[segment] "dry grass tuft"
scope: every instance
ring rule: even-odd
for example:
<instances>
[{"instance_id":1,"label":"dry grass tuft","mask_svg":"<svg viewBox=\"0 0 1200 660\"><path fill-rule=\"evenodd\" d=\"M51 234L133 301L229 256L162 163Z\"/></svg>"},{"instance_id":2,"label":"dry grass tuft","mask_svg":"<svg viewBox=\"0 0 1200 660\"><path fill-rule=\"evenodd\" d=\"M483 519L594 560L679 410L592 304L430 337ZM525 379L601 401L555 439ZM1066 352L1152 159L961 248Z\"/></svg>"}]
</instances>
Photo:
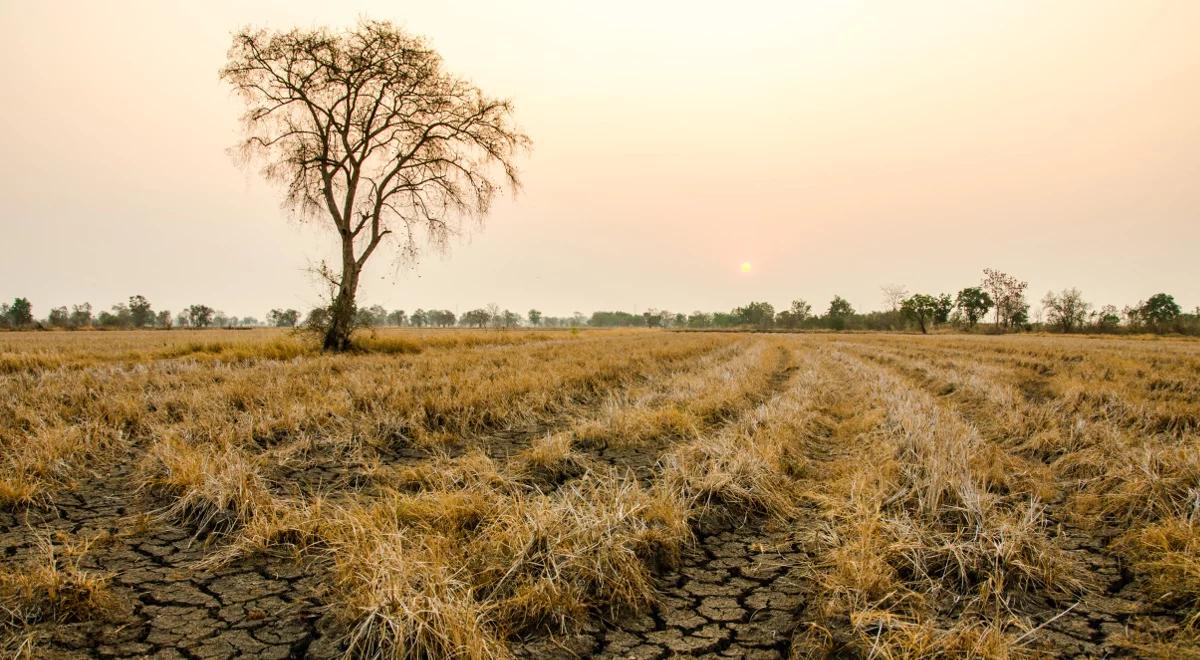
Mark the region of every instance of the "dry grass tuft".
<instances>
[{"instance_id":1,"label":"dry grass tuft","mask_svg":"<svg viewBox=\"0 0 1200 660\"><path fill-rule=\"evenodd\" d=\"M38 537L39 555L16 569L0 569L0 628L16 628L41 622L66 623L102 618L116 606L116 599L108 587L108 576L84 570L79 565L87 550L87 544L57 546L47 538Z\"/></svg>"},{"instance_id":2,"label":"dry grass tuft","mask_svg":"<svg viewBox=\"0 0 1200 660\"><path fill-rule=\"evenodd\" d=\"M598 608L611 613L644 610L653 600L652 563L677 561L681 546L691 538L684 505L663 493L649 493L630 481L585 478L551 493L516 491L505 494L493 490L488 482L478 481L457 490L394 494L371 506L344 510L327 541L338 578L336 593L338 611L350 613L347 639L353 653L376 657L488 657L504 653L504 638L531 629L562 629Z\"/></svg>"},{"instance_id":3,"label":"dry grass tuft","mask_svg":"<svg viewBox=\"0 0 1200 660\"><path fill-rule=\"evenodd\" d=\"M272 501L258 470L258 465L241 451L232 447L221 449L206 446L198 447L177 439L169 439L153 444L144 461L142 486L152 492L173 498L162 510L164 517L193 528L197 535L211 534L224 535L246 524L259 512L271 509Z\"/></svg>"},{"instance_id":4,"label":"dry grass tuft","mask_svg":"<svg viewBox=\"0 0 1200 660\"><path fill-rule=\"evenodd\" d=\"M1127 525L1135 521L1151 522L1175 516L1191 516L1200 513L1200 445L1155 444L1130 448L1114 460L1112 447L1103 448L1109 456L1103 461L1106 468L1103 473L1086 484L1083 492L1074 503L1076 510L1093 516L1097 514L1106 521Z\"/></svg>"},{"instance_id":5,"label":"dry grass tuft","mask_svg":"<svg viewBox=\"0 0 1200 660\"><path fill-rule=\"evenodd\" d=\"M744 438L736 436L723 436L690 444L675 450L663 458L663 481L666 487L675 491L692 508L698 508L702 514L710 511L739 518L754 514L763 514L785 517L792 511L795 503L790 481L785 478L774 457L757 444L747 444Z\"/></svg>"},{"instance_id":6,"label":"dry grass tuft","mask_svg":"<svg viewBox=\"0 0 1200 660\"><path fill-rule=\"evenodd\" d=\"M342 551L334 554L338 611L343 616L348 630L345 638L348 655L355 657L384 658L454 658L483 659L507 656L506 649L487 624L485 607L474 595L468 574L454 549L435 537L397 533L391 535L350 538Z\"/></svg>"},{"instance_id":7,"label":"dry grass tuft","mask_svg":"<svg viewBox=\"0 0 1200 660\"><path fill-rule=\"evenodd\" d=\"M31 481L23 475L11 475L0 479L0 509L6 509L34 505L44 501L42 491L38 484Z\"/></svg>"},{"instance_id":8,"label":"dry grass tuft","mask_svg":"<svg viewBox=\"0 0 1200 660\"><path fill-rule=\"evenodd\" d=\"M1133 562L1138 571L1148 576L1148 586L1156 601L1187 612L1187 625L1194 628L1200 622L1200 491L1195 496L1198 512L1190 517L1171 517L1149 526L1127 533L1116 544Z\"/></svg>"},{"instance_id":9,"label":"dry grass tuft","mask_svg":"<svg viewBox=\"0 0 1200 660\"><path fill-rule=\"evenodd\" d=\"M475 450L457 457L450 457L446 455L437 456L428 461L396 470L390 481L391 485L402 490L452 490L475 489L503 491L513 490L519 488L510 476L502 472L501 467L483 451Z\"/></svg>"},{"instance_id":10,"label":"dry grass tuft","mask_svg":"<svg viewBox=\"0 0 1200 660\"><path fill-rule=\"evenodd\" d=\"M588 469L588 461L580 454L572 450L572 438L566 434L555 434L534 440L529 447L521 452L515 457L513 469L518 480L543 488L554 488L569 480L583 475Z\"/></svg>"},{"instance_id":11,"label":"dry grass tuft","mask_svg":"<svg viewBox=\"0 0 1200 660\"><path fill-rule=\"evenodd\" d=\"M513 502L481 529L469 552L482 591L494 603L494 615L506 629L520 630L543 624L560 628L580 615L582 602L612 612L641 611L652 602L654 591L645 557L664 559L678 556L679 547L689 538L684 508L664 493L650 494L631 481L586 479L546 496L539 494ZM562 594L562 599L545 598L548 593Z\"/></svg>"}]
</instances>

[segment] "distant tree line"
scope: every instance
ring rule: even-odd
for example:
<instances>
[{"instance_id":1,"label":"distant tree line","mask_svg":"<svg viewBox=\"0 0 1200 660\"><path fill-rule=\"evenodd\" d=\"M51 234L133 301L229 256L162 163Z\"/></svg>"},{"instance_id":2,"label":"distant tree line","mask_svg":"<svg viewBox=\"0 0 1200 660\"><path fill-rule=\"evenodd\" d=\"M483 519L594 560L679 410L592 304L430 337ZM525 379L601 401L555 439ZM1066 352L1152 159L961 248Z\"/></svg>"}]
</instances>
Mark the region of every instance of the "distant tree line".
<instances>
[{"instance_id":1,"label":"distant tree line","mask_svg":"<svg viewBox=\"0 0 1200 660\"><path fill-rule=\"evenodd\" d=\"M752 302L727 312L695 312L684 314L655 309L638 314L619 311L594 312L587 325L597 327L660 327L701 329L918 331L926 333L942 327L962 331L1012 332L1022 331L1125 333L1139 332L1200 334L1200 306L1190 313L1184 313L1171 295L1162 292L1136 304L1119 309L1112 304L1094 308L1076 288L1047 293L1033 318L1026 296L1027 282L997 270L985 269L979 285L963 288L954 294L925 292L911 293L902 285L886 285L882 287L885 309L860 313L845 298L835 295L823 312L815 312L811 304L802 299L793 300L788 307L778 311L769 302Z\"/></svg>"},{"instance_id":2,"label":"distant tree line","mask_svg":"<svg viewBox=\"0 0 1200 660\"><path fill-rule=\"evenodd\" d=\"M652 308L637 314L623 311L595 311L589 317L579 312L556 318L533 308L522 314L492 304L458 314L446 309L387 310L379 304L355 310L355 327L469 328L568 327L631 327L693 329L918 331L925 333L940 329L995 332L1038 331L1059 332L1200 334L1200 307L1186 314L1170 294L1158 293L1123 309L1110 304L1094 307L1076 287L1046 294L1033 314L1026 298L1027 282L1000 271L985 269L980 284L964 288L955 293L910 292L902 285L882 286L885 309L859 313L846 298L835 295L821 312L803 299L793 300L788 307L778 310L769 302L755 301L725 312L694 311L688 314ZM168 310L155 311L144 296L138 295L97 314L89 303L53 308L43 320L36 319L29 299L18 297L11 303L0 303L0 328L124 329L155 328L309 327L319 329L327 327L329 308L314 308L305 315L293 308L271 308L264 323L253 317L237 317L198 303L174 315Z\"/></svg>"}]
</instances>

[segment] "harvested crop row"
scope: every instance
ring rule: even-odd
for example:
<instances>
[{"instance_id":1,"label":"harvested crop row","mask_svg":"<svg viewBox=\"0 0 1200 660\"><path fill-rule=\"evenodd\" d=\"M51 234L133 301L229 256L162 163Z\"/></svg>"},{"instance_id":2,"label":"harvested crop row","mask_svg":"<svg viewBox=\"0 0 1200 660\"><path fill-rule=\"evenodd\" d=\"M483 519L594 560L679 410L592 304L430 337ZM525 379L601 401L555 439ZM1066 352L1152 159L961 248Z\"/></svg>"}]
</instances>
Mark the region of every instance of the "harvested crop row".
<instances>
[{"instance_id":1,"label":"harvested crop row","mask_svg":"<svg viewBox=\"0 0 1200 660\"><path fill-rule=\"evenodd\" d=\"M1195 434L1158 430L1153 420L1158 411L1145 406L1123 405L1114 415L1115 394L1095 398L1084 374L1102 373L1111 356L1090 352L1077 373L1055 375L1056 384L1039 397L1025 396L1023 366L1009 363L1006 370L992 361L973 359L940 364L934 351L856 344L852 349L914 380L984 430L994 443L988 448L1010 475L1021 475L1021 492L1034 492L1051 501L1049 515L1060 523L1059 542L1087 561L1090 571L1103 581L1050 626L1069 635L1081 634L1085 643L1172 655L1195 646L1194 627L1200 592L1194 549L1200 546L1196 520L1195 484L1200 483L1200 442ZM1108 387L1126 392L1154 379L1144 371L1141 380L1116 380ZM1121 558L1132 561L1135 579L1132 584L1119 572ZM1196 402L1177 401L1195 415ZM1121 621L1121 629L1104 627L1105 621ZM1126 600L1109 603L1118 593Z\"/></svg>"},{"instance_id":2,"label":"harvested crop row","mask_svg":"<svg viewBox=\"0 0 1200 660\"><path fill-rule=\"evenodd\" d=\"M1046 538L1041 506L1034 500L1000 495L1016 491L1003 474L987 462L984 443L973 428L932 399L891 375L839 350L829 356L835 370L844 372L836 390L877 415L878 425L854 438L858 448L837 471L838 479L823 484L828 520L819 543L823 548L816 580L821 586L820 604L805 614L809 619L798 640L801 649L888 655L938 654L1003 655L1018 651L1029 625L1011 612L1016 603L1044 596L1067 598L1081 589L1081 577L1071 558Z\"/></svg>"},{"instance_id":3,"label":"harvested crop row","mask_svg":"<svg viewBox=\"0 0 1200 660\"><path fill-rule=\"evenodd\" d=\"M0 404L0 444L5 475L0 483L0 505L45 502L51 488L69 485L81 465L93 463L134 444L159 442L211 451L281 448L280 452L313 450L346 452L364 444L386 447L415 442L436 443L444 437L492 428L528 424L590 400L647 370L666 364L682 364L733 339L704 336L665 345L645 333L616 333L562 342L539 342L535 345L484 345L458 351L436 351L426 355L370 355L223 365L167 360L129 369L117 366L7 376Z\"/></svg>"}]
</instances>

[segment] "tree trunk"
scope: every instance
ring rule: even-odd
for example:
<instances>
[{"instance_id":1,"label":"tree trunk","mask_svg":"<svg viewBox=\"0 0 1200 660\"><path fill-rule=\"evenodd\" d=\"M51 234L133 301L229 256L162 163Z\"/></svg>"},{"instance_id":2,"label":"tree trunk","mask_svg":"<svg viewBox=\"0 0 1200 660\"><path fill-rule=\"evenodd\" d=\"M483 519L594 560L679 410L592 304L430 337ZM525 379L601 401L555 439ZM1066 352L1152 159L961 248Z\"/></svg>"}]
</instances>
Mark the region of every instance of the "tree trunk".
<instances>
[{"instance_id":1,"label":"tree trunk","mask_svg":"<svg viewBox=\"0 0 1200 660\"><path fill-rule=\"evenodd\" d=\"M326 330L323 345L324 351L343 352L351 347L351 335L354 325L356 310L355 303L358 269L351 250L344 250L342 275L337 294L330 308L329 326Z\"/></svg>"}]
</instances>

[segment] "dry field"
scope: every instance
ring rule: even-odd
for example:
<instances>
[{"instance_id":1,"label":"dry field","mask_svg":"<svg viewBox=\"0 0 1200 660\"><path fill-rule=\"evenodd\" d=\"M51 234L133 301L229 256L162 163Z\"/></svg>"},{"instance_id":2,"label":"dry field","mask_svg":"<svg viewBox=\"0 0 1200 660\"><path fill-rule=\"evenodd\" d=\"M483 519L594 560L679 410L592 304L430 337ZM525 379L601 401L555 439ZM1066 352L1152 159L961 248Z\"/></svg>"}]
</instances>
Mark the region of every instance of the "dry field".
<instances>
[{"instance_id":1,"label":"dry field","mask_svg":"<svg viewBox=\"0 0 1200 660\"><path fill-rule=\"evenodd\" d=\"M327 357L290 333L264 331L0 334L0 657L608 657L1013 656L1200 656L1200 343L1182 340L894 335L748 335L636 331L379 333L357 354Z\"/></svg>"}]
</instances>

